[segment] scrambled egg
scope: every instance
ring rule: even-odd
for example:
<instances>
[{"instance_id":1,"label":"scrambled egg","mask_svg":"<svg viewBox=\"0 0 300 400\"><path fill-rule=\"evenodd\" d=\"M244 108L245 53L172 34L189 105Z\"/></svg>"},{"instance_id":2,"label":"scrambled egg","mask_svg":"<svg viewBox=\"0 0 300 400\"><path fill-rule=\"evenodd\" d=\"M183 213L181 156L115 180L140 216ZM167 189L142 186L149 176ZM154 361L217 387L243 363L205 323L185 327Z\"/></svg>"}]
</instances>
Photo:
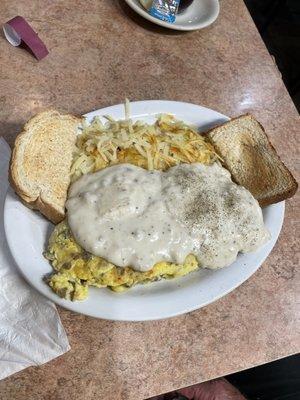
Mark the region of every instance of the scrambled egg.
<instances>
[{"instance_id":1,"label":"scrambled egg","mask_svg":"<svg viewBox=\"0 0 300 400\"><path fill-rule=\"evenodd\" d=\"M198 262L195 256L191 255L187 256L183 265L179 265L167 262L158 262L150 271L144 272L136 271L129 267L123 268L118 267L99 257L91 254L87 252L76 243L65 220L56 226L50 238L48 248L44 255L51 263L55 271L47 280L49 285L56 294L63 298L71 300L84 300L88 295L88 286L105 287L117 292L121 292L139 283L147 283L163 279L169 279L183 276L199 268Z\"/></svg>"}]
</instances>

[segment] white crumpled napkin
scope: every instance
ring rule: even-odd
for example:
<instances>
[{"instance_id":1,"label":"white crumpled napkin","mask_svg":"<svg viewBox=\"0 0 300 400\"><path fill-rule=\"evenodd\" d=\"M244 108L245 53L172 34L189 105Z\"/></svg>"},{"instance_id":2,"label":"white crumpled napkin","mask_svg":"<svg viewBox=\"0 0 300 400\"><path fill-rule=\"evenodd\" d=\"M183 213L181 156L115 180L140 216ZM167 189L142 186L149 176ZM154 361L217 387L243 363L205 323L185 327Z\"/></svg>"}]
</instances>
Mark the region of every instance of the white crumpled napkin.
<instances>
[{"instance_id":1,"label":"white crumpled napkin","mask_svg":"<svg viewBox=\"0 0 300 400\"><path fill-rule=\"evenodd\" d=\"M30 366L43 364L64 353L70 349L69 342L61 322L55 305L29 286L19 274L8 248L5 237L3 222L3 208L5 197L8 187L8 166L10 155L10 148L3 138L0 138L0 380L18 371Z\"/></svg>"}]
</instances>

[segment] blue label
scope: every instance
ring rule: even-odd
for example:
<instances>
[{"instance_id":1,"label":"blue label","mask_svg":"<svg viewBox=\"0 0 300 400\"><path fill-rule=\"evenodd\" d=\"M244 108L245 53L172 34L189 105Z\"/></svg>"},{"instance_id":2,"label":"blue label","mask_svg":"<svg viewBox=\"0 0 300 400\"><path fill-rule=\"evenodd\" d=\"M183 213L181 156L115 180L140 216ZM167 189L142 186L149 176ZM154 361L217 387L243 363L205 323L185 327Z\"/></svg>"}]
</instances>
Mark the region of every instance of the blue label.
<instances>
[{"instance_id":1,"label":"blue label","mask_svg":"<svg viewBox=\"0 0 300 400\"><path fill-rule=\"evenodd\" d=\"M154 0L151 7L149 11L150 15L161 20L171 23L174 23L178 9L179 4L180 0Z\"/></svg>"}]
</instances>

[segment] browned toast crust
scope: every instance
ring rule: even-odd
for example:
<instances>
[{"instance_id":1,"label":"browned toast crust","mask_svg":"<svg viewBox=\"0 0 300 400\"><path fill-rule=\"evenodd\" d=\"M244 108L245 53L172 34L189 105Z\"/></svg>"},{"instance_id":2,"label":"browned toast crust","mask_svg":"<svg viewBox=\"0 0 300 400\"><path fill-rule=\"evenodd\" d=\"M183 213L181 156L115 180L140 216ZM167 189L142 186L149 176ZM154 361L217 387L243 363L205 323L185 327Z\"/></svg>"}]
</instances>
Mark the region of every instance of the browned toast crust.
<instances>
[{"instance_id":1,"label":"browned toast crust","mask_svg":"<svg viewBox=\"0 0 300 400\"><path fill-rule=\"evenodd\" d=\"M65 216L64 204L67 196L67 191L70 181L69 175L77 133L77 129L82 121L82 117L79 118L68 114L61 114L55 110L51 109L42 112L30 119L25 125L22 132L17 136L11 158L9 172L9 180L14 190L21 198L24 204L30 208L38 210L50 220L54 223L60 222Z\"/></svg>"},{"instance_id":2,"label":"browned toast crust","mask_svg":"<svg viewBox=\"0 0 300 400\"><path fill-rule=\"evenodd\" d=\"M207 131L206 134L214 146L219 155L224 161L224 166L230 171L235 182L244 186L256 197L262 207L276 203L287 199L293 196L297 192L298 184L292 174L282 161L271 142L262 125L250 114L246 114L234 118L221 125ZM260 144L254 140L248 144L250 151L256 152L259 158L259 150L261 151L261 155L256 164L247 163L251 159L231 159L227 154L221 141L222 138L216 137L217 134L222 135L219 129L230 130L234 123L248 118L253 123L258 124L260 128L259 135L263 135L263 139L267 144L264 149L260 149ZM259 170L260 174L259 186L255 187L255 183L249 178L249 186L244 182L244 178L241 174L246 167L250 171ZM281 186L276 193L271 194L271 186L277 179L282 179ZM272 158L277 169L273 171L273 177L270 177L270 169L267 168L267 162ZM241 144L233 141L231 144L232 148ZM264 151L268 152L268 158L264 158ZM255 162L255 156L251 160ZM251 178L251 172L248 176ZM238 162L241 166L237 166ZM243 143L244 147L247 144Z\"/></svg>"}]
</instances>

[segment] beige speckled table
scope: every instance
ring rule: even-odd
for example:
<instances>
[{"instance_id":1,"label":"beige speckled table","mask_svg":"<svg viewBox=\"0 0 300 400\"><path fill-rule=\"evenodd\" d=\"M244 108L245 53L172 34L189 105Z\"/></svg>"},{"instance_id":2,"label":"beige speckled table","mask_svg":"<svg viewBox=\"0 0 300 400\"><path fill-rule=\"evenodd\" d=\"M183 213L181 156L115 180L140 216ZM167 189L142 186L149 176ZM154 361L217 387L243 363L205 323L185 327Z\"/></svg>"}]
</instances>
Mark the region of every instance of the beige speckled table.
<instances>
[{"instance_id":1,"label":"beige speckled table","mask_svg":"<svg viewBox=\"0 0 300 400\"><path fill-rule=\"evenodd\" d=\"M125 96L133 100L148 99L167 99L187 101L212 108L230 116L251 112L263 123L280 155L296 176L299 171L299 118L274 62L268 53L242 1L238 0L221 1L221 13L215 24L203 30L189 33L179 33L161 29L141 19L128 9L123 0L72 0L58 1L2 0L0 4L1 22L5 21L18 14L28 18L47 44L51 54L40 63L22 49L12 47L0 36L0 132L11 144L19 128L30 116L48 106L53 106L75 113L84 113L97 108L122 102ZM258 272L236 290L222 299L202 309L180 317L157 322L137 323L116 323L89 318L61 309L60 314L72 347L70 352L41 367L32 367L0 382L0 400L63 400L67 399L136 400L261 364L292 354L300 350L299 297L299 244L296 232L299 227L299 203L295 198L287 202L285 223L277 245L270 256Z\"/></svg>"}]
</instances>

